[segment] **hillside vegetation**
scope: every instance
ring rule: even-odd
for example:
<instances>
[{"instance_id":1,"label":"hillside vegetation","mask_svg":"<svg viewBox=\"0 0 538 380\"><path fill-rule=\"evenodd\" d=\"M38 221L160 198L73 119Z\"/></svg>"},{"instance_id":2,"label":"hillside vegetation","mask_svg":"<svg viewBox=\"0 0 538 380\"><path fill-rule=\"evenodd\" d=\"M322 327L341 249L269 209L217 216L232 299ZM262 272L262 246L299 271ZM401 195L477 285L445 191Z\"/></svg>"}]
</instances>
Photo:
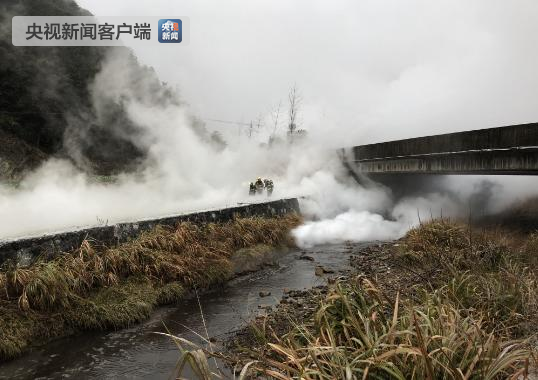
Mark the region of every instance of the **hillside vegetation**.
<instances>
[{"instance_id":1,"label":"hillside vegetation","mask_svg":"<svg viewBox=\"0 0 538 380\"><path fill-rule=\"evenodd\" d=\"M127 120L119 105L110 104L112 111L105 120L97 121L92 107L89 86L101 66L109 48L105 47L16 47L11 44L11 17L17 15L89 15L72 0L4 0L0 5L0 88L0 147L0 178L18 178L28 169L33 169L49 156L65 157L86 170L102 174L110 173L132 167L145 153L124 138L121 132L137 128Z\"/></svg>"}]
</instances>

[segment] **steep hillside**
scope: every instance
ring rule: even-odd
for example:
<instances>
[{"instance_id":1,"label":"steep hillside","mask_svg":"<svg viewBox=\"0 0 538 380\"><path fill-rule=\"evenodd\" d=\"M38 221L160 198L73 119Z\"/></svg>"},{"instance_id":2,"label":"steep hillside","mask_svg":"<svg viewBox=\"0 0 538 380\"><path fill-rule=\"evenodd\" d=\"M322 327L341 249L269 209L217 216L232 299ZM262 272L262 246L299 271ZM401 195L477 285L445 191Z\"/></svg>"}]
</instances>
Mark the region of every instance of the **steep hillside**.
<instances>
[{"instance_id":1,"label":"steep hillside","mask_svg":"<svg viewBox=\"0 0 538 380\"><path fill-rule=\"evenodd\" d=\"M107 174L133 168L145 154L123 137L137 128L128 121L119 105L111 104L111 110L105 119L96 123L88 86L100 68L108 49L125 49L101 47L16 47L11 44L11 18L15 15L87 15L88 11L82 10L73 0L3 0L0 4L0 178L17 176L26 169L30 169L49 156L67 157L82 169L99 174Z\"/></svg>"}]
</instances>

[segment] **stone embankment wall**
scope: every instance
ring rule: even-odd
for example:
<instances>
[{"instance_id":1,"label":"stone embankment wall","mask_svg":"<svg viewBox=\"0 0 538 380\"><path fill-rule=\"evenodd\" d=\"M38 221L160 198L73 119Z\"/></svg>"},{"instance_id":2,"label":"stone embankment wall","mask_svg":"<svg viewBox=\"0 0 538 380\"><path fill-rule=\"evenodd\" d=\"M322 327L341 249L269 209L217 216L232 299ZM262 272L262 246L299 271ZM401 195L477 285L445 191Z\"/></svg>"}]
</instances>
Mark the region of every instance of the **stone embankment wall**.
<instances>
[{"instance_id":1,"label":"stone embankment wall","mask_svg":"<svg viewBox=\"0 0 538 380\"><path fill-rule=\"evenodd\" d=\"M243 217L256 216L269 217L283 215L292 212L300 212L298 200L295 198L277 200L268 202L248 204L230 208L186 214L177 215L156 219L88 228L72 231L13 240L0 241L0 265L7 260L14 260L21 266L29 265L39 256L50 258L62 252L70 252L78 248L85 239L96 241L104 245L112 247L136 237L142 232L149 230L158 225L173 226L181 222L189 221L194 223L223 222L232 220L235 215Z\"/></svg>"}]
</instances>

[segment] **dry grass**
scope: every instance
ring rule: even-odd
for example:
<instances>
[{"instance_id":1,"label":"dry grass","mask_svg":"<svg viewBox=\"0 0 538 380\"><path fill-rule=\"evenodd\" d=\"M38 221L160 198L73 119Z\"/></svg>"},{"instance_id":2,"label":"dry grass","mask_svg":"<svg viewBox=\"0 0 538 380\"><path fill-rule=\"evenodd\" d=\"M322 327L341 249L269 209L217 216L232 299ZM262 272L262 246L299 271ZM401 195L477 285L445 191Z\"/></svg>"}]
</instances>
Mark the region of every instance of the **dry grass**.
<instances>
[{"instance_id":1,"label":"dry grass","mask_svg":"<svg viewBox=\"0 0 538 380\"><path fill-rule=\"evenodd\" d=\"M535 357L529 342L522 340L511 340L500 332L490 330L485 323L487 317L479 313L470 314L456 304L441 290L429 293L418 303L398 298L391 299L381 292L373 282L362 276L351 280L341 281L332 286L314 315L309 319L296 324L289 333L280 337L273 335L256 358L249 357L241 360L244 364L239 378L312 379L495 379L526 379L530 365L535 364ZM208 379L221 378L218 373L212 373L207 366L207 356L216 356L227 360L231 359L221 354L215 354L176 337L172 337L182 352L181 362L188 362L197 368L198 378ZM181 370L176 374L181 377Z\"/></svg>"},{"instance_id":2,"label":"dry grass","mask_svg":"<svg viewBox=\"0 0 538 380\"><path fill-rule=\"evenodd\" d=\"M446 270L452 273L464 270L473 270L479 267L481 271L488 270L497 270L507 261L515 259L526 264L536 263L536 256L533 252L538 252L538 238L535 234L526 236L516 232L498 228L479 229L471 228L467 225L445 219L440 219L421 224L417 227L410 230L402 240L397 258L412 264L423 266L428 265Z\"/></svg>"},{"instance_id":3,"label":"dry grass","mask_svg":"<svg viewBox=\"0 0 538 380\"><path fill-rule=\"evenodd\" d=\"M485 314L485 322L494 328L510 331L512 336L521 336L531 333L538 327L538 271L538 234L534 233L527 236L501 229L472 230L467 226L445 220L440 220L423 224L412 230L404 237L396 258L424 268L428 267L437 269L437 276L431 278L431 285L441 288L445 295L462 308L470 311L477 310Z\"/></svg>"},{"instance_id":4,"label":"dry grass","mask_svg":"<svg viewBox=\"0 0 538 380\"><path fill-rule=\"evenodd\" d=\"M400 257L414 264L423 265L428 264L450 270L457 270L473 269L478 263L488 269L497 269L503 257L510 253L517 241L514 235L500 229L474 230L463 224L445 219L440 219L421 224L417 227L410 230L403 239L400 249Z\"/></svg>"},{"instance_id":5,"label":"dry grass","mask_svg":"<svg viewBox=\"0 0 538 380\"><path fill-rule=\"evenodd\" d=\"M536 268L538 267L538 232L533 232L529 237L526 242L524 246L523 254L529 266Z\"/></svg>"},{"instance_id":6,"label":"dry grass","mask_svg":"<svg viewBox=\"0 0 538 380\"><path fill-rule=\"evenodd\" d=\"M400 243L394 258L432 274L403 300L396 293L392 297L383 293L375 283L362 277L337 283L329 292L312 318L294 323L291 331L283 337L272 335L265 331L260 334L271 339L256 351L257 361L248 368L252 376L262 375L279 379L297 378L306 379L506 379L525 379L530 365L536 367L536 332L538 328L538 281L536 264L538 255L538 234L523 236L499 229L473 230L464 224L443 220L436 220L411 229Z\"/></svg>"},{"instance_id":7,"label":"dry grass","mask_svg":"<svg viewBox=\"0 0 538 380\"><path fill-rule=\"evenodd\" d=\"M110 249L101 248L97 242L85 241L77 252L62 255L50 261L40 261L28 268L6 266L0 273L0 358L12 357L18 354L36 338L42 335L37 332L52 323L62 326L63 330L82 329L119 328L146 319L156 305L170 303L181 299L186 289L206 287L226 280L233 274L231 260L232 254L241 249L262 244L274 247L293 244L289 232L301 222L296 213L276 218L237 218L231 222L219 224L212 223L200 225L184 222L173 228L160 226L131 241Z\"/></svg>"},{"instance_id":8,"label":"dry grass","mask_svg":"<svg viewBox=\"0 0 538 380\"><path fill-rule=\"evenodd\" d=\"M276 378L327 379L337 378L346 379L486 379L515 378L526 373L528 363L532 355L526 343L519 341L504 341L502 337L484 328L483 318L470 317L440 293L434 292L420 304L403 302L397 298L391 302L367 279L359 278L355 281L337 284L331 290L311 322L298 326L285 336L268 345L268 355L250 368L254 371Z\"/></svg>"}]
</instances>

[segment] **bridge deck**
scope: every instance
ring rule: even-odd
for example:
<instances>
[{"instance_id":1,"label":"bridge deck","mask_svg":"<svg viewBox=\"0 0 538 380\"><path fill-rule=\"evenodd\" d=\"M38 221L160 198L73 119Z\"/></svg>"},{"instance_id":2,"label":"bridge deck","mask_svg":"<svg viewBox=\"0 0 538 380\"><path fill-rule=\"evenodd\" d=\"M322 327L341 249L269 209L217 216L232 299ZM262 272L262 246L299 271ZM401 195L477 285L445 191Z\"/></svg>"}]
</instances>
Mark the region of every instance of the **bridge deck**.
<instances>
[{"instance_id":1,"label":"bridge deck","mask_svg":"<svg viewBox=\"0 0 538 380\"><path fill-rule=\"evenodd\" d=\"M422 137L353 147L353 163L358 171L364 173L386 173L463 174L498 174L511 175L515 174L530 175L538 175L538 123L527 124Z\"/></svg>"}]
</instances>

